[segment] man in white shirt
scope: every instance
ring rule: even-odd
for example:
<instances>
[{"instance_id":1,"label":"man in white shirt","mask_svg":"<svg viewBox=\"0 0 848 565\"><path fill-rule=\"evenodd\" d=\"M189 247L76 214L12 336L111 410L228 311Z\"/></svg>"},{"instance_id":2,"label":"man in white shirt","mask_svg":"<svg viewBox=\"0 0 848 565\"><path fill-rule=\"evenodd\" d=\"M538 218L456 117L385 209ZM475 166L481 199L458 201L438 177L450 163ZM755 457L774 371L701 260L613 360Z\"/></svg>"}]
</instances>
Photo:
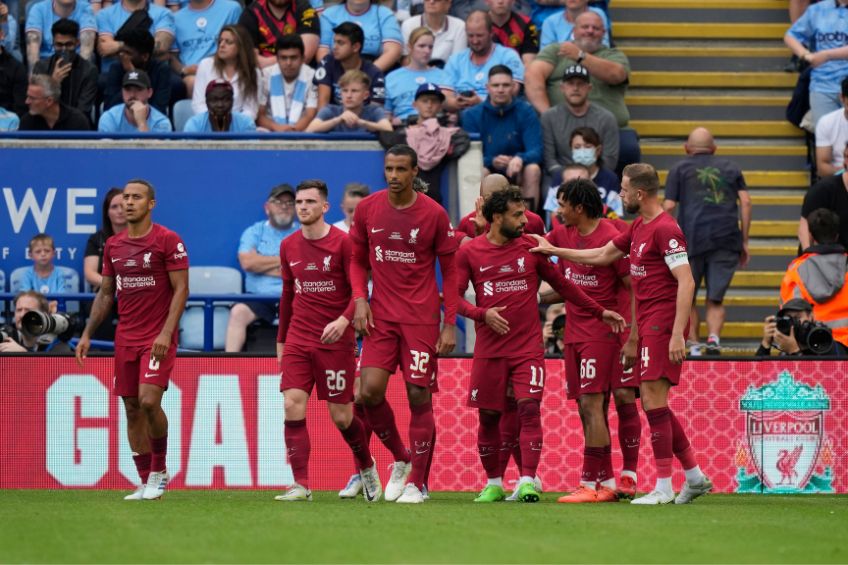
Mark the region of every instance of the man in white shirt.
<instances>
[{"instance_id":1,"label":"man in white shirt","mask_svg":"<svg viewBox=\"0 0 848 565\"><path fill-rule=\"evenodd\" d=\"M816 162L818 177L824 177L833 175L844 168L843 155L848 139L848 78L844 78L841 84L841 90L840 99L843 107L832 112L826 114L818 121L815 132L816 148Z\"/></svg>"}]
</instances>

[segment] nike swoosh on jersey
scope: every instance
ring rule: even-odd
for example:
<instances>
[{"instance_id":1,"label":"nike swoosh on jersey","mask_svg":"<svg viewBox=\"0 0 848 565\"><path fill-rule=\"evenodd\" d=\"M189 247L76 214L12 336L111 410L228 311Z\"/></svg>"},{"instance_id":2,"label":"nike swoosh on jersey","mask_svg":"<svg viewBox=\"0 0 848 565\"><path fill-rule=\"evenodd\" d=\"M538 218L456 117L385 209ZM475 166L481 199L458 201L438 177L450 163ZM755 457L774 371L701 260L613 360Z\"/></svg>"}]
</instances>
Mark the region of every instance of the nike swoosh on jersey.
<instances>
[{"instance_id":1,"label":"nike swoosh on jersey","mask_svg":"<svg viewBox=\"0 0 848 565\"><path fill-rule=\"evenodd\" d=\"M486 267L480 266L479 269L480 272L484 272L494 267L495 266L488 266Z\"/></svg>"},{"instance_id":2,"label":"nike swoosh on jersey","mask_svg":"<svg viewBox=\"0 0 848 565\"><path fill-rule=\"evenodd\" d=\"M379 229L373 228L371 228L371 233L378 233L384 231L384 228Z\"/></svg>"},{"instance_id":3,"label":"nike swoosh on jersey","mask_svg":"<svg viewBox=\"0 0 848 565\"><path fill-rule=\"evenodd\" d=\"M115 262L120 260L120 258L111 258L111 262L114 263L115 263Z\"/></svg>"},{"instance_id":4,"label":"nike swoosh on jersey","mask_svg":"<svg viewBox=\"0 0 848 565\"><path fill-rule=\"evenodd\" d=\"M301 263L303 261L301 260L302 261L297 261L289 262L289 266L292 267L293 267Z\"/></svg>"}]
</instances>

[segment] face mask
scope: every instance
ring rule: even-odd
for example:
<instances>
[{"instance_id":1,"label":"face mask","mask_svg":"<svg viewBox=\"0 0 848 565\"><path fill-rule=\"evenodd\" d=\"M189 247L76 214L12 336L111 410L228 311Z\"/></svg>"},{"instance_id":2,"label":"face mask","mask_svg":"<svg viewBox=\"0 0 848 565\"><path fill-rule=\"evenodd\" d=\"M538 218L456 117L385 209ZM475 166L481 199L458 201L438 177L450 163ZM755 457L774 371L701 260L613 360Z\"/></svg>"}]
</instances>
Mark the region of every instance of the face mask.
<instances>
[{"instance_id":1,"label":"face mask","mask_svg":"<svg viewBox=\"0 0 848 565\"><path fill-rule=\"evenodd\" d=\"M572 150L572 158L575 163L586 166L590 166L595 164L597 160L594 148L581 148Z\"/></svg>"}]
</instances>

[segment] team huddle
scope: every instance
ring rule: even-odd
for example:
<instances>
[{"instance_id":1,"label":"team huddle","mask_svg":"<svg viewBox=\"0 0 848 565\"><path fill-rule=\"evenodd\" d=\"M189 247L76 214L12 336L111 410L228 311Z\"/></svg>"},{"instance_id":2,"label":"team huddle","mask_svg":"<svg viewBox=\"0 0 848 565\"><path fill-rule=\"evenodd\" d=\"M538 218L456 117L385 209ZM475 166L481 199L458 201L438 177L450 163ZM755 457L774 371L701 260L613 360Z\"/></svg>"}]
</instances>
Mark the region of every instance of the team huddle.
<instances>
[{"instance_id":1,"label":"team huddle","mask_svg":"<svg viewBox=\"0 0 848 565\"><path fill-rule=\"evenodd\" d=\"M632 225L601 218L603 205L592 181L576 180L562 184L557 195L563 222L545 236L527 233L529 215L519 189L497 174L489 176L476 215L483 232L474 238L452 227L443 207L414 188L418 171L417 154L409 146L397 145L386 151L384 166L387 188L364 198L356 208L349 235L323 220L329 208L327 184L319 180L306 180L296 187L295 208L302 229L284 240L280 248L282 280L277 351L285 404L285 443L295 482L277 501L311 501L308 467L311 445L306 423L306 403L314 387L353 455L356 470L340 496L419 504L429 499L428 479L437 437L431 396L438 391L437 359L456 347L456 314L475 321L476 341L466 404L479 412L477 449L487 482L475 502L538 501L542 492L537 470L543 447L541 406L545 385L545 362L538 303L566 302L568 317L563 340L568 399L576 399L585 437L584 458L579 488L558 502L591 503L631 498L634 504L686 503L711 490L712 484L701 471L684 430L668 406L669 388L679 382L694 287L682 231L659 204L657 171L642 163L624 169L621 194L627 212L638 215ZM90 347L90 335L105 318L117 294L120 319L115 345L115 394L123 398L128 422L128 437L142 484L127 500L157 499L163 495L169 478L165 464L168 422L160 405L176 355L176 329L186 301L188 257L179 236L150 220L156 194L148 182L134 179L123 191L129 229L109 239L104 255L103 282L76 351L81 365ZM638 393L650 426L657 481L650 493L635 499L641 425L635 402ZM404 379L410 410L408 443L401 437L386 392L389 378L398 370ZM607 413L611 396L616 407L624 466L618 485L612 465ZM384 490L369 446L373 432L395 459ZM687 475L682 491L675 497L670 477L675 456ZM509 498L502 478L512 457L521 475ZM440 296L436 275L436 261L443 277ZM356 332L363 337L357 366ZM473 304L464 298L470 283L475 299Z\"/></svg>"}]
</instances>

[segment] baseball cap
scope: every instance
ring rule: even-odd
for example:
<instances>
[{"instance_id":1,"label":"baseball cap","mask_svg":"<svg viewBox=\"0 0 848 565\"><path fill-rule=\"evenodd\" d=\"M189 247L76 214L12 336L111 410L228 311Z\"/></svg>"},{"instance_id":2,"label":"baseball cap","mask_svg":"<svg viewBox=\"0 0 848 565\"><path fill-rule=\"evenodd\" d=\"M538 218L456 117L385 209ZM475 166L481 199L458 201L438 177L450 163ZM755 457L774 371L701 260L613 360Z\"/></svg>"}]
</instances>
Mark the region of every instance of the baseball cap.
<instances>
[{"instance_id":1,"label":"baseball cap","mask_svg":"<svg viewBox=\"0 0 848 565\"><path fill-rule=\"evenodd\" d=\"M271 200L278 198L284 194L290 194L293 198L295 195L295 189L290 185L285 183L276 186L271 189L268 199Z\"/></svg>"},{"instance_id":2,"label":"baseball cap","mask_svg":"<svg viewBox=\"0 0 848 565\"><path fill-rule=\"evenodd\" d=\"M564 81L568 80L572 78L581 78L588 82L590 80L590 76L588 70L583 66L578 64L567 67L564 71L561 80Z\"/></svg>"},{"instance_id":3,"label":"baseball cap","mask_svg":"<svg viewBox=\"0 0 848 565\"><path fill-rule=\"evenodd\" d=\"M425 94L433 94L437 95L442 102L445 101L445 95L437 85L428 82L421 85L418 88L415 95L414 100L416 100L421 96Z\"/></svg>"},{"instance_id":4,"label":"baseball cap","mask_svg":"<svg viewBox=\"0 0 848 565\"><path fill-rule=\"evenodd\" d=\"M122 87L135 86L148 89L151 88L151 83L149 77L146 72L142 70L134 69L125 73L122 80Z\"/></svg>"},{"instance_id":5,"label":"baseball cap","mask_svg":"<svg viewBox=\"0 0 848 565\"><path fill-rule=\"evenodd\" d=\"M779 316L785 316L789 311L808 312L812 312L812 305L802 298L793 298L784 304L777 314Z\"/></svg>"},{"instance_id":6,"label":"baseball cap","mask_svg":"<svg viewBox=\"0 0 848 565\"><path fill-rule=\"evenodd\" d=\"M205 92L207 94L213 89L218 87L223 88L231 92L234 92L234 88L230 82L224 79L214 79L207 84Z\"/></svg>"}]
</instances>

